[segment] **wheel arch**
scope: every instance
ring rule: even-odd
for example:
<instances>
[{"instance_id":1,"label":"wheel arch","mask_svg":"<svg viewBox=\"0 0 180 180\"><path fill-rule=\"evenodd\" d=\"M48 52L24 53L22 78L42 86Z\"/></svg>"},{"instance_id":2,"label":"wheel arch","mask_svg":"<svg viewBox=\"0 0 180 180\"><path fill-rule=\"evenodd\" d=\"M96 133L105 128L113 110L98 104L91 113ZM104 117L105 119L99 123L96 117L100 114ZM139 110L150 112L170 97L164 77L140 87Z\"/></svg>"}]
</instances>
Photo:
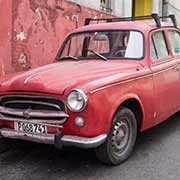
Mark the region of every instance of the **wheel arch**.
<instances>
[{"instance_id":1,"label":"wheel arch","mask_svg":"<svg viewBox=\"0 0 180 180\"><path fill-rule=\"evenodd\" d=\"M135 116L137 121L138 130L139 132L142 126L144 114L144 111L142 103L139 97L135 95L129 95L127 96L122 99L121 98L120 104L119 102L116 109L115 107L115 110L113 114L114 117L117 111L118 111L120 107L124 107L128 108L133 112Z\"/></svg>"}]
</instances>

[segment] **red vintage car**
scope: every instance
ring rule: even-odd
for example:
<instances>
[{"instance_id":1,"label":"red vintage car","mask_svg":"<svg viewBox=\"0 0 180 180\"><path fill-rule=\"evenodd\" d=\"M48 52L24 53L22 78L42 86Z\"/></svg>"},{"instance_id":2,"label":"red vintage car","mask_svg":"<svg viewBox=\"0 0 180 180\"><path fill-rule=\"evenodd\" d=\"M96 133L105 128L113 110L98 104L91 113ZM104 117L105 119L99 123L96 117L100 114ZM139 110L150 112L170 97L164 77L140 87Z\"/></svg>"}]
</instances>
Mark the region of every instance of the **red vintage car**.
<instances>
[{"instance_id":1,"label":"red vintage car","mask_svg":"<svg viewBox=\"0 0 180 180\"><path fill-rule=\"evenodd\" d=\"M180 30L178 27L174 16L160 17L156 14L151 15L153 16L130 18L96 19L87 19L85 25L67 36L59 51L54 63L22 73L2 77L0 81L0 122L1 126L0 133L2 137L27 140L44 143L53 144L60 148L63 146L75 146L83 148L95 148L97 156L104 163L115 165L124 161L129 157L133 150L136 139L137 133L145 130L163 121L180 109ZM162 18L170 18L173 24L161 22ZM98 23L91 25L86 25L92 21L106 21L106 23ZM155 22L148 21L152 18ZM146 19L147 21L140 21Z\"/></svg>"}]
</instances>

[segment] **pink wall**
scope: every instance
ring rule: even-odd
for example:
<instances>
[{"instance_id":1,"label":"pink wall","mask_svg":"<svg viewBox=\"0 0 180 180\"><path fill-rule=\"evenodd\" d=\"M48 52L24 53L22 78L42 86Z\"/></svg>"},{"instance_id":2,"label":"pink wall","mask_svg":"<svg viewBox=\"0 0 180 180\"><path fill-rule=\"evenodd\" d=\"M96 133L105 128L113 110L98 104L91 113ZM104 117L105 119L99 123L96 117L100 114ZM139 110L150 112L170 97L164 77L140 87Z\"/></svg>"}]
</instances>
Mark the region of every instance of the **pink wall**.
<instances>
[{"instance_id":1,"label":"pink wall","mask_svg":"<svg viewBox=\"0 0 180 180\"><path fill-rule=\"evenodd\" d=\"M4 75L6 73L10 73L12 70L11 59L12 53L11 55L12 35L12 8L11 10L12 5L12 1L8 1L0 0L0 75Z\"/></svg>"},{"instance_id":2,"label":"pink wall","mask_svg":"<svg viewBox=\"0 0 180 180\"><path fill-rule=\"evenodd\" d=\"M31 68L39 66L44 65L53 61L57 51L59 47L67 33L76 28L83 25L86 17L96 18L97 17L106 17L111 16L100 12L86 8L79 5L62 0L0 0L0 55L0 71L1 75L13 72L27 70Z\"/></svg>"}]
</instances>

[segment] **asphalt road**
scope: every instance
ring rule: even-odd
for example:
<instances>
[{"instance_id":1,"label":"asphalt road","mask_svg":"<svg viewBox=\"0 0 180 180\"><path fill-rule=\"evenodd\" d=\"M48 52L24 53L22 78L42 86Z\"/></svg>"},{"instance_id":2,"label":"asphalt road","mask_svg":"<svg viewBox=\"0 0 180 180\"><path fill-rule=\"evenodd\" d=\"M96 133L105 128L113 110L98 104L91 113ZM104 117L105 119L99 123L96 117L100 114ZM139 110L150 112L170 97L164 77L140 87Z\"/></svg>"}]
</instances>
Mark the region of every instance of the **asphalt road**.
<instances>
[{"instance_id":1,"label":"asphalt road","mask_svg":"<svg viewBox=\"0 0 180 180\"><path fill-rule=\"evenodd\" d=\"M153 128L139 135L135 148L135 150L131 158L123 164L114 167L103 165L97 160L93 151L91 150L84 150L73 148L67 148L61 151L58 150L52 146L39 144L28 142L13 140L8 140L0 139L0 180L53 180L127 180L180 180L180 112L179 112L160 125Z\"/></svg>"}]
</instances>

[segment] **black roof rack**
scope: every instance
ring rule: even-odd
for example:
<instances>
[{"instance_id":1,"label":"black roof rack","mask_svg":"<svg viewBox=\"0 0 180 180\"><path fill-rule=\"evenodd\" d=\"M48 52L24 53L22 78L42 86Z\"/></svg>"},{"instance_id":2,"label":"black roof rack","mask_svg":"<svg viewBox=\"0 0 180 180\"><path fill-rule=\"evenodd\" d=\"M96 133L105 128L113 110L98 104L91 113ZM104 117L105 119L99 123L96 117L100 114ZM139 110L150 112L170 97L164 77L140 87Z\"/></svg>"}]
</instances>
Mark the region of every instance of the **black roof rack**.
<instances>
[{"instance_id":1,"label":"black roof rack","mask_svg":"<svg viewBox=\"0 0 180 180\"><path fill-rule=\"evenodd\" d=\"M151 14L153 15L145 16L141 16L131 17L115 18L104 18L98 19L86 18L85 21L84 25L89 25L91 21L92 23L92 21L95 22L100 22L105 21L106 23L113 22L131 21L145 20L152 19L155 21L156 25L158 28L161 27L161 23L160 19L166 19L170 18L174 26L177 27L177 22L175 16L176 15L171 14L173 15L163 16L158 16L158 14Z\"/></svg>"}]
</instances>

